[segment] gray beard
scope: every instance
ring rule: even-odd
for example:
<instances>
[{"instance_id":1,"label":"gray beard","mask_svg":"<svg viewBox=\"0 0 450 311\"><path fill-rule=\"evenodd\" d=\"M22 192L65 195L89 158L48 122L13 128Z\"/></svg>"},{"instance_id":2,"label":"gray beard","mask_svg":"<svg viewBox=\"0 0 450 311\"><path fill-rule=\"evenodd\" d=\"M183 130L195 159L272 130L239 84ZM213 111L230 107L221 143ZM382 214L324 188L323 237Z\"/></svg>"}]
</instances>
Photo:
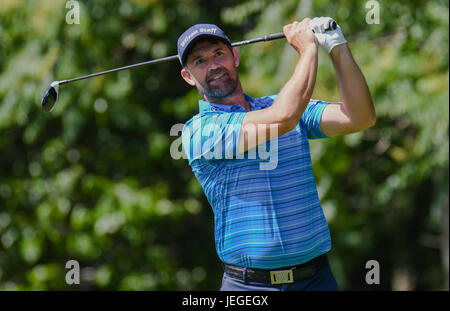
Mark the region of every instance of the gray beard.
<instances>
[{"instance_id":1,"label":"gray beard","mask_svg":"<svg viewBox=\"0 0 450 311\"><path fill-rule=\"evenodd\" d=\"M237 81L232 78L228 74L228 79L223 87L213 86L209 85L208 81L203 85L199 86L198 89L199 93L203 96L215 98L223 98L228 96L235 92L236 89L238 84Z\"/></svg>"}]
</instances>

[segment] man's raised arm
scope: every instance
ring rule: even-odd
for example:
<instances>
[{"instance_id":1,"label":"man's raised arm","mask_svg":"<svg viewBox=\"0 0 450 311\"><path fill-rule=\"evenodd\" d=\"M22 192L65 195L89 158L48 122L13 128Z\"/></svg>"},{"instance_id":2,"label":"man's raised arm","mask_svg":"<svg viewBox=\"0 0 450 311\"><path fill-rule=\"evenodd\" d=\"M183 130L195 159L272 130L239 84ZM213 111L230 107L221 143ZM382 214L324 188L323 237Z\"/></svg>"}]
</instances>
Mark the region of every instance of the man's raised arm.
<instances>
[{"instance_id":1,"label":"man's raised arm","mask_svg":"<svg viewBox=\"0 0 450 311\"><path fill-rule=\"evenodd\" d=\"M325 26L333 20L329 17L318 17L310 20L310 27L315 31L315 35L320 45L330 54L339 82L340 91L342 102L331 103L326 106L322 114L320 126L324 135L329 136L336 136L360 131L375 124L376 120L375 111L370 92L364 77L352 55L339 25L333 31L325 31Z\"/></svg>"},{"instance_id":2,"label":"man's raised arm","mask_svg":"<svg viewBox=\"0 0 450 311\"><path fill-rule=\"evenodd\" d=\"M260 144L273 138L274 132L270 129L277 128L276 137L280 136L296 127L310 100L313 91L316 78L318 59L318 43L309 25L310 18L306 18L301 22L297 22L284 26L283 31L289 43L298 51L301 56L296 65L294 73L288 81L282 88L273 104L268 108L260 110L248 112L243 119L241 133L239 141L239 152L242 153Z\"/></svg>"}]
</instances>

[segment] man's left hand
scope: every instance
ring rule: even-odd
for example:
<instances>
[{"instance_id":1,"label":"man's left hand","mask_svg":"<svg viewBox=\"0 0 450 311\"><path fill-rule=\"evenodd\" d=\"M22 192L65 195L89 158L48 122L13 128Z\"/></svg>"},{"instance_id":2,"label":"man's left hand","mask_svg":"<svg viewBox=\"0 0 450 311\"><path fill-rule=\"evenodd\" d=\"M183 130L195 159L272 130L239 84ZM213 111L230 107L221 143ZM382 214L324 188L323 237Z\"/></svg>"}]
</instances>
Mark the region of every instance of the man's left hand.
<instances>
[{"instance_id":1,"label":"man's left hand","mask_svg":"<svg viewBox=\"0 0 450 311\"><path fill-rule=\"evenodd\" d=\"M337 23L336 25L336 29L332 30L333 29L327 30L331 24L333 19L329 17L317 17L312 19L309 23L310 28L314 31L316 38L321 46L326 49L329 54L335 46L347 43L347 40L345 39L340 27Z\"/></svg>"}]
</instances>

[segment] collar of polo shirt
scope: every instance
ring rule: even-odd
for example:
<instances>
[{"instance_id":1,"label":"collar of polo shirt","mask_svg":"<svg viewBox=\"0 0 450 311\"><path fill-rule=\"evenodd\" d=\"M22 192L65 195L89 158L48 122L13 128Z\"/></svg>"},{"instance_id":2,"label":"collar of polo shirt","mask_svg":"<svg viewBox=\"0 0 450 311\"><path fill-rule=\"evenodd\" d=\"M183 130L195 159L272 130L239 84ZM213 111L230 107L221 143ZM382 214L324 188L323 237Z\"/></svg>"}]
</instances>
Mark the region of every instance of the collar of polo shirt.
<instances>
[{"instance_id":1,"label":"collar of polo shirt","mask_svg":"<svg viewBox=\"0 0 450 311\"><path fill-rule=\"evenodd\" d=\"M214 111L235 112L247 112L242 106L238 104L232 105L226 105L211 103L207 101L203 100L199 100L199 110L200 112L209 111ZM254 107L254 99L250 96L249 95L244 93L244 96L246 100L250 103L251 107Z\"/></svg>"}]
</instances>

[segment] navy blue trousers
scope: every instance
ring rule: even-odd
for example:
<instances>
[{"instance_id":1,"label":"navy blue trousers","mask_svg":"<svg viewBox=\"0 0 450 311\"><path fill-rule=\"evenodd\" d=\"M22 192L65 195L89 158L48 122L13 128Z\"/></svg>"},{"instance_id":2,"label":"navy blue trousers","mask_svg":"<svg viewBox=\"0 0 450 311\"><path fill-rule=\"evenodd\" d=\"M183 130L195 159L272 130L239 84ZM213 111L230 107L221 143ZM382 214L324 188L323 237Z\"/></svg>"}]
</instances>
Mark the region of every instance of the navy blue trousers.
<instances>
[{"instance_id":1,"label":"navy blue trousers","mask_svg":"<svg viewBox=\"0 0 450 311\"><path fill-rule=\"evenodd\" d=\"M233 278L224 273L222 281L221 291L337 291L338 289L337 283L329 266L327 266L319 270L311 277L293 283L283 284L277 284L277 285L262 283L245 281Z\"/></svg>"}]
</instances>

